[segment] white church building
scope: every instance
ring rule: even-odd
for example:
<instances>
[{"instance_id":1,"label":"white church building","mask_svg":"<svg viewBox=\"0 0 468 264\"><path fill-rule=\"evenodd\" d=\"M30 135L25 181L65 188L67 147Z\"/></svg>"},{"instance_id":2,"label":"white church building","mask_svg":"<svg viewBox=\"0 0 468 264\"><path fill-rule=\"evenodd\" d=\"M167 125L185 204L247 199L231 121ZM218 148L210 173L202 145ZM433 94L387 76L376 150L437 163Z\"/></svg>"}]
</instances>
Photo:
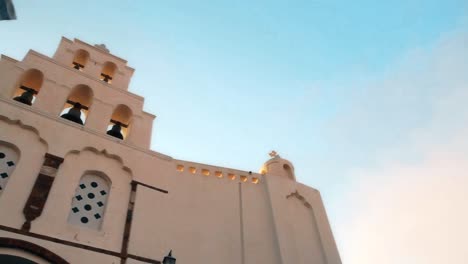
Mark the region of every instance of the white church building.
<instances>
[{"instance_id":1,"label":"white church building","mask_svg":"<svg viewBox=\"0 0 468 264\"><path fill-rule=\"evenodd\" d=\"M128 86L134 71L125 60L110 53L104 45L91 45L76 39L62 38L55 54L50 58L31 49L21 61L2 55L0 62L0 263L123 263L132 264L155 263L202 264L340 264L341 262L320 194L317 190L297 182L293 165L272 151L270 160L261 165L258 173L180 160L150 149L154 115L143 111L144 98L128 91ZM167 255L172 249L172 257Z\"/></svg>"}]
</instances>

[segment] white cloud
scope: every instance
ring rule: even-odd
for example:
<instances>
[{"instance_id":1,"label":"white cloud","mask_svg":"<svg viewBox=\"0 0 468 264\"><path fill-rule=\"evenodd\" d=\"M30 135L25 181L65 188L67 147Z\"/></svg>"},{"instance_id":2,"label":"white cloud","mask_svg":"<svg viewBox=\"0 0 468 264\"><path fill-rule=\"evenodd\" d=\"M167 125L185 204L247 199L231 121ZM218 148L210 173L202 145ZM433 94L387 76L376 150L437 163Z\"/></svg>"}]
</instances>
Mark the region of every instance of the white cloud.
<instances>
[{"instance_id":1,"label":"white cloud","mask_svg":"<svg viewBox=\"0 0 468 264\"><path fill-rule=\"evenodd\" d=\"M340 247L343 263L356 264L438 264L442 263L457 264L468 264L468 32L458 31L442 37L435 46L408 54L398 65L389 70L383 79L361 90L360 103L349 105L345 115L334 123L335 127L353 127L344 134L343 141L351 140L364 141L368 138L371 143L377 144L375 156L378 166L355 168L348 176L352 183L338 206L349 209L339 209L335 226L336 239Z\"/></svg>"},{"instance_id":2,"label":"white cloud","mask_svg":"<svg viewBox=\"0 0 468 264\"><path fill-rule=\"evenodd\" d=\"M468 237L468 191L468 157L453 150L434 149L435 153L430 154L423 163L413 166L392 164L376 170L360 172L360 183L353 187L356 192L348 197L353 204L353 212L348 220L340 230L344 240L342 256L345 263L367 264L374 263L387 264L385 263L414 264L450 263L459 264L468 263L467 241Z\"/></svg>"}]
</instances>

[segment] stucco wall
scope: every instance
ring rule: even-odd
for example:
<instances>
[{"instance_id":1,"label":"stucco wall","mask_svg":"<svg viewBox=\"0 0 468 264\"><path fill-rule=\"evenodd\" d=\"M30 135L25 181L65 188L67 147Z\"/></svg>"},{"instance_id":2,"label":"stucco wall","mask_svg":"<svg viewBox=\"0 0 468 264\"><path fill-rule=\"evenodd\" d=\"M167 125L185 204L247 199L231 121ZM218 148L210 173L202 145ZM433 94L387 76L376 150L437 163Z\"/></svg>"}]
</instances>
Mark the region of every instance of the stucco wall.
<instances>
[{"instance_id":1,"label":"stucco wall","mask_svg":"<svg viewBox=\"0 0 468 264\"><path fill-rule=\"evenodd\" d=\"M258 185L246 184L242 184L242 193L243 223L244 239L245 261L246 264L266 263L277 264L281 264L278 248L278 242L276 239L274 224L272 217L272 212L268 194L267 186L263 177L262 180Z\"/></svg>"},{"instance_id":2,"label":"stucco wall","mask_svg":"<svg viewBox=\"0 0 468 264\"><path fill-rule=\"evenodd\" d=\"M143 187L138 187L135 212L130 241L130 253L151 257L162 256L169 249L173 249L178 260L182 263L204 263L208 260L213 263L240 263L240 230L239 207L239 195L237 184L228 182L228 179L219 179L202 175L195 175L188 173L172 173L172 178L168 185L169 193L165 194Z\"/></svg>"}]
</instances>

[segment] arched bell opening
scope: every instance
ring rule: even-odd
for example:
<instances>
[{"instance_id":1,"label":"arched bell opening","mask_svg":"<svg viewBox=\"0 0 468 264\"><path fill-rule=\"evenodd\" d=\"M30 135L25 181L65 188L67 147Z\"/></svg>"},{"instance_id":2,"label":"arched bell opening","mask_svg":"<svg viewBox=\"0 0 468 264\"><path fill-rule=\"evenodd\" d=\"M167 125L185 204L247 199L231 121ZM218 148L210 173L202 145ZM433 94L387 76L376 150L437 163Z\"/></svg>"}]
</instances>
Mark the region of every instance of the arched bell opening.
<instances>
[{"instance_id":1,"label":"arched bell opening","mask_svg":"<svg viewBox=\"0 0 468 264\"><path fill-rule=\"evenodd\" d=\"M109 121L107 134L109 135L123 140L123 139L127 138L132 115L132 112L130 108L124 105L118 105L115 109L113 113L110 121Z\"/></svg>"},{"instance_id":2,"label":"arched bell opening","mask_svg":"<svg viewBox=\"0 0 468 264\"><path fill-rule=\"evenodd\" d=\"M107 83L111 84L117 68L116 64L115 64L111 62L105 62L103 66L101 74L100 79L101 80Z\"/></svg>"},{"instance_id":3,"label":"arched bell opening","mask_svg":"<svg viewBox=\"0 0 468 264\"><path fill-rule=\"evenodd\" d=\"M79 85L73 88L66 102L62 111L61 116L63 118L82 125L85 123L88 113L90 107L92 103L93 93L92 89L85 85Z\"/></svg>"},{"instance_id":4,"label":"arched bell opening","mask_svg":"<svg viewBox=\"0 0 468 264\"><path fill-rule=\"evenodd\" d=\"M14 92L13 97L14 100L22 103L28 105L32 105L43 84L44 76L42 72L36 69L29 69L21 76L17 87Z\"/></svg>"},{"instance_id":5,"label":"arched bell opening","mask_svg":"<svg viewBox=\"0 0 468 264\"><path fill-rule=\"evenodd\" d=\"M77 70L82 71L85 67L88 61L90 56L88 52L84 50L80 49L75 52L75 55L72 63L72 67Z\"/></svg>"}]
</instances>

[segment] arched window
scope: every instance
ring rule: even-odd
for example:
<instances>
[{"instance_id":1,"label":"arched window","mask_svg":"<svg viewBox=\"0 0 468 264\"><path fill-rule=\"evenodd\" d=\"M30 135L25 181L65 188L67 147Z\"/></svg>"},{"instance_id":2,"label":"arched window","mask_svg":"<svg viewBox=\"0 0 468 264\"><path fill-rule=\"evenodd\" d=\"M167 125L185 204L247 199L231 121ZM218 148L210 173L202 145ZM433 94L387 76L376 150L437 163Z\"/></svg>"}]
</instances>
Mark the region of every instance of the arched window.
<instances>
[{"instance_id":1,"label":"arched window","mask_svg":"<svg viewBox=\"0 0 468 264\"><path fill-rule=\"evenodd\" d=\"M0 237L0 248L3 252L0 255L0 263L5 264L30 264L45 263L68 264L69 262L67 261L48 249L28 241L18 239L10 237ZM5 248L8 251L4 251Z\"/></svg>"},{"instance_id":2,"label":"arched window","mask_svg":"<svg viewBox=\"0 0 468 264\"><path fill-rule=\"evenodd\" d=\"M100 229L103 221L108 198L110 190L110 182L107 177L103 173L94 171L92 172L86 172L82 177L76 189L75 194L72 200L71 209L69 214L68 221L71 224L82 226L97 230Z\"/></svg>"},{"instance_id":3,"label":"arched window","mask_svg":"<svg viewBox=\"0 0 468 264\"><path fill-rule=\"evenodd\" d=\"M16 150L14 146L6 144L0 142L0 196L5 188L6 188L7 183L11 176L16 166L19 156L19 151Z\"/></svg>"},{"instance_id":4,"label":"arched window","mask_svg":"<svg viewBox=\"0 0 468 264\"><path fill-rule=\"evenodd\" d=\"M111 83L117 68L116 64L115 64L111 62L105 62L103 66L100 78L103 81L110 84Z\"/></svg>"},{"instance_id":5,"label":"arched window","mask_svg":"<svg viewBox=\"0 0 468 264\"><path fill-rule=\"evenodd\" d=\"M115 137L121 139L125 139L127 136L130 123L131 122L132 112L130 108L124 105L118 105L115 109L113 113L109 124L107 134Z\"/></svg>"},{"instance_id":6,"label":"arched window","mask_svg":"<svg viewBox=\"0 0 468 264\"><path fill-rule=\"evenodd\" d=\"M35 98L42 86L44 77L42 72L36 69L29 69L21 76L18 87L15 90L13 97L13 99L17 101L28 105L32 105L35 99Z\"/></svg>"},{"instance_id":7,"label":"arched window","mask_svg":"<svg viewBox=\"0 0 468 264\"><path fill-rule=\"evenodd\" d=\"M89 54L87 51L80 49L75 52L75 55L72 63L74 68L77 70L82 71L82 70L86 65L89 59Z\"/></svg>"},{"instance_id":8,"label":"arched window","mask_svg":"<svg viewBox=\"0 0 468 264\"><path fill-rule=\"evenodd\" d=\"M68 98L62 111L61 117L79 124L83 125L86 119L88 112L90 106L91 106L93 98L93 93L92 89L85 85L79 85L74 87L71 92Z\"/></svg>"}]
</instances>

